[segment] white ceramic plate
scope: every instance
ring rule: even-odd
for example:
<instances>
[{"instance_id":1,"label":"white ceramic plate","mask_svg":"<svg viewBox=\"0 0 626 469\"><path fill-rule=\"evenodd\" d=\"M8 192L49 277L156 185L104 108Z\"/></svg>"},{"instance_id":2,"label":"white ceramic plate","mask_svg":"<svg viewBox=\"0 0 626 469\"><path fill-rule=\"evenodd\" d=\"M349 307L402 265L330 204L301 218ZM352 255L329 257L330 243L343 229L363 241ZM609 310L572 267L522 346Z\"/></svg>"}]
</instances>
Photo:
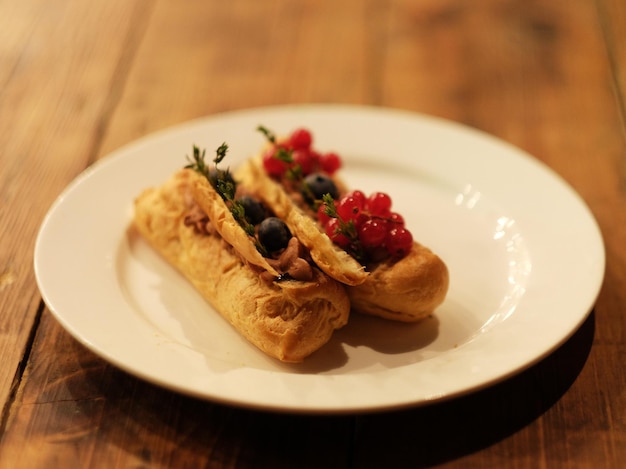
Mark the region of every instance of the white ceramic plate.
<instances>
[{"instance_id":1,"label":"white ceramic plate","mask_svg":"<svg viewBox=\"0 0 626 469\"><path fill-rule=\"evenodd\" d=\"M220 402L256 408L296 412L356 412L419 405L456 396L493 384L533 364L562 344L581 324L592 308L603 279L605 258L602 239L596 223L584 203L558 176L524 153L492 137L449 122L399 111L349 106L284 106L227 113L196 121L149 136L118 151L89 168L66 189L51 208L42 225L35 247L35 271L40 290L54 316L74 337L104 359L141 378L179 392ZM229 159L231 167L258 150L264 139L255 129L260 123L282 134L302 125L312 129L318 149L339 151L345 162L344 178L355 188L386 191L393 196L395 209L403 213L416 239L431 247L446 261L452 278L448 298L433 317L413 326L353 315L348 326L337 332L331 342L301 365L285 365L267 357L245 341L180 276L129 230L133 198L144 188L162 183L174 170L184 165L194 143L211 153L224 141L230 145Z\"/></svg>"}]
</instances>

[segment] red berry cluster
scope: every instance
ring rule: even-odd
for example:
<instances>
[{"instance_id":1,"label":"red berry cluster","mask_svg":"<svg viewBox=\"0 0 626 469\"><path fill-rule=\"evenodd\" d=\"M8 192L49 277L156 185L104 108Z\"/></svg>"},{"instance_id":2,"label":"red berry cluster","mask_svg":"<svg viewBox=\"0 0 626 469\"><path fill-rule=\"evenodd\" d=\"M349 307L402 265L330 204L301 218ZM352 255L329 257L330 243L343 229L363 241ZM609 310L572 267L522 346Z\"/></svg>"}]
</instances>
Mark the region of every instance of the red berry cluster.
<instances>
[{"instance_id":1,"label":"red berry cluster","mask_svg":"<svg viewBox=\"0 0 626 469\"><path fill-rule=\"evenodd\" d=\"M317 152L313 147L313 140L311 132L304 128L299 128L295 130L284 140L275 142L263 155L263 162L264 168L269 175L280 178L289 170L299 169L300 174L304 176L321 171L330 175L334 174L342 165L341 158L335 152L321 153Z\"/></svg>"},{"instance_id":2,"label":"red berry cluster","mask_svg":"<svg viewBox=\"0 0 626 469\"><path fill-rule=\"evenodd\" d=\"M388 255L395 257L401 257L407 254L413 244L412 234L406 229L403 217L399 214L392 211L392 200L388 194L380 192L374 192L368 197L361 191L356 190L348 193L335 202L335 206L329 208L326 203L321 204L318 210L318 219L324 228L327 235L337 244L346 249L361 251L367 256L383 251Z\"/></svg>"}]
</instances>

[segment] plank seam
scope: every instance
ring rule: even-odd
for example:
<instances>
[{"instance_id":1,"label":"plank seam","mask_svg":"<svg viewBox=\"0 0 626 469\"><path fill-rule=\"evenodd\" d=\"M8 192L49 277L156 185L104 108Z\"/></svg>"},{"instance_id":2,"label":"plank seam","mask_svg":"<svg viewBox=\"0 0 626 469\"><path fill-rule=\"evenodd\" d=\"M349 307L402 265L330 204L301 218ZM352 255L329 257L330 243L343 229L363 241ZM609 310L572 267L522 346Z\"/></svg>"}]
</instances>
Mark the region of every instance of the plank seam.
<instances>
[{"instance_id":1,"label":"plank seam","mask_svg":"<svg viewBox=\"0 0 626 469\"><path fill-rule=\"evenodd\" d=\"M45 305L41 299L33 321L33 325L31 329L24 348L23 357L18 364L8 395L7 399L0 415L0 442L1 442L9 421L12 406L16 400L23 376L28 365L30 357L39 328Z\"/></svg>"},{"instance_id":2,"label":"plank seam","mask_svg":"<svg viewBox=\"0 0 626 469\"><path fill-rule=\"evenodd\" d=\"M604 2L599 0L595 2L602 36L605 44L610 70L610 84L617 101L618 113L621 123L621 127L623 130L626 126L626 99L619 85L619 70L618 61L616 57L616 52L612 46L615 39L609 18L609 14L604 6ZM622 130L622 136L626 139L626 131Z\"/></svg>"},{"instance_id":3,"label":"plank seam","mask_svg":"<svg viewBox=\"0 0 626 469\"><path fill-rule=\"evenodd\" d=\"M132 23L134 26L130 28L126 36L124 43L131 47L124 47L111 78L112 87L105 101L101 115L96 127L87 162L88 166L94 163L98 158L101 146L110 124L113 115L120 101L127 83L129 75L128 73L133 64L133 60L136 56L149 25L152 14L155 8L155 0L148 0L145 7L135 7Z\"/></svg>"}]
</instances>

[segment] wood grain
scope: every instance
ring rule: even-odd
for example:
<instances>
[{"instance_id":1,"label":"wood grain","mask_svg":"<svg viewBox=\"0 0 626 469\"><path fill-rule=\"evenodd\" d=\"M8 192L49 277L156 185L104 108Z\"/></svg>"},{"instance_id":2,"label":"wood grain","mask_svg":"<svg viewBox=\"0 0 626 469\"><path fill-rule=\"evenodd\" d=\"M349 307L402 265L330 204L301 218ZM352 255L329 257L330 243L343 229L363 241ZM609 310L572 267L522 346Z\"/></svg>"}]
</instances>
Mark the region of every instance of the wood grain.
<instances>
[{"instance_id":1,"label":"wood grain","mask_svg":"<svg viewBox=\"0 0 626 469\"><path fill-rule=\"evenodd\" d=\"M133 9L140 6L141 2L104 2L90 5L79 1L40 2L35 0L22 2L3 2L0 26L3 35L0 74L2 89L0 96L0 208L0 237L2 244L0 256L0 354L5 364L0 370L0 402L7 402L13 381L25 352L40 302L32 270L32 255L36 233L46 210L67 183L92 161L99 144L99 125L106 119L113 77L119 72L118 65L126 52L127 38L140 22L133 16Z\"/></svg>"},{"instance_id":2,"label":"wood grain","mask_svg":"<svg viewBox=\"0 0 626 469\"><path fill-rule=\"evenodd\" d=\"M626 115L625 102L626 104L626 44L624 38L626 27L626 8L623 2L616 0L602 0L597 2L600 19L602 23L602 29L612 67L612 74L614 82L616 97L621 107L622 116Z\"/></svg>"},{"instance_id":3,"label":"wood grain","mask_svg":"<svg viewBox=\"0 0 626 469\"><path fill-rule=\"evenodd\" d=\"M17 2L0 1L0 357L0 467L273 467L471 467L552 468L619 467L626 458L626 228L626 5L620 0L523 1L519 0L345 0L288 0L219 2L159 0L21 0ZM607 255L606 278L592 314L579 330L553 353L521 374L468 396L426 407L378 414L330 417L285 415L233 408L196 400L147 384L109 365L71 338L42 305L32 270L33 247L39 223L53 200L81 170L123 145L149 133L199 116L248 107L303 102L353 103L395 107L451 119L493 134L519 147L558 173L587 202L603 233ZM564 239L576 235L576 227L563 226Z\"/></svg>"},{"instance_id":4,"label":"wood grain","mask_svg":"<svg viewBox=\"0 0 626 469\"><path fill-rule=\"evenodd\" d=\"M28 366L19 397L19 410L11 415L0 454L2 463L12 462L6 467L20 467L20 461L26 459L30 467L166 467L186 468L207 467L258 467L259 462L271 461L271 467L290 469L295 461L303 460L303 467L345 467L349 458L350 418L334 417L307 418L299 416L281 415L236 409L187 398L135 379L107 364L87 351L66 333L51 316L45 313L34 344L31 362L38 365Z\"/></svg>"},{"instance_id":5,"label":"wood grain","mask_svg":"<svg viewBox=\"0 0 626 469\"><path fill-rule=\"evenodd\" d=\"M365 103L377 77L369 72L376 67L376 57L368 54L373 38L367 37L368 25L374 22L377 12L368 2L352 0L339 2L306 0L301 2L255 2L247 0L235 0L231 2L189 2L182 12L178 2L162 1L157 3L128 79L123 97L111 122L100 154L105 154L137 137L179 122L210 114L237 109L279 104L308 102ZM350 60L338 51L351 51Z\"/></svg>"}]
</instances>

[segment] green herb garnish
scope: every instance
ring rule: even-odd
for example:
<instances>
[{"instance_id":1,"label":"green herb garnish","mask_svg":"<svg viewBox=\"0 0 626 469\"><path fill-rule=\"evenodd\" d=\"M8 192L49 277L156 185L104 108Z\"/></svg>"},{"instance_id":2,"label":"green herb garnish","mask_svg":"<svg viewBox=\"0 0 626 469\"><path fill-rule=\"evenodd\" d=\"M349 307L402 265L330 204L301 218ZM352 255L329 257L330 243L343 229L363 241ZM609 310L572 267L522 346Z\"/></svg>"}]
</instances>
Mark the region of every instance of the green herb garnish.
<instances>
[{"instance_id":1,"label":"green herb garnish","mask_svg":"<svg viewBox=\"0 0 626 469\"><path fill-rule=\"evenodd\" d=\"M201 150L195 145L193 145L193 159L187 155L186 158L189 163L184 167L187 168L192 169L204 175L208 178L209 169L206 165L205 160L205 149Z\"/></svg>"},{"instance_id":2,"label":"green herb garnish","mask_svg":"<svg viewBox=\"0 0 626 469\"><path fill-rule=\"evenodd\" d=\"M216 156L213 160L216 166L225 158L228 150L228 146L225 142L217 148L216 152Z\"/></svg>"},{"instance_id":3,"label":"green herb garnish","mask_svg":"<svg viewBox=\"0 0 626 469\"><path fill-rule=\"evenodd\" d=\"M258 125L257 130L259 131L265 136L269 143L274 144L276 144L276 137L274 133L262 125Z\"/></svg>"},{"instance_id":4,"label":"green herb garnish","mask_svg":"<svg viewBox=\"0 0 626 469\"><path fill-rule=\"evenodd\" d=\"M284 146L279 144L274 133L262 125L258 125L257 130L263 134L267 140L274 148L273 158L277 159L289 165L285 172L286 177L294 181L299 181L303 179L304 175L300 164L294 164L293 150Z\"/></svg>"},{"instance_id":5,"label":"green herb garnish","mask_svg":"<svg viewBox=\"0 0 626 469\"><path fill-rule=\"evenodd\" d=\"M225 202L234 218L247 234L255 239L255 244L260 253L266 256L266 251L255 238L255 227L247 219L244 205L240 202L235 200L237 185L229 169L223 170L217 167L224 159L228 151L228 145L224 143L216 149L216 155L213 161L215 167L211 168L205 162L206 153L205 150L200 150L197 146L193 146L193 157L186 156L189 163L185 167L196 171L206 177L212 186Z\"/></svg>"}]
</instances>

